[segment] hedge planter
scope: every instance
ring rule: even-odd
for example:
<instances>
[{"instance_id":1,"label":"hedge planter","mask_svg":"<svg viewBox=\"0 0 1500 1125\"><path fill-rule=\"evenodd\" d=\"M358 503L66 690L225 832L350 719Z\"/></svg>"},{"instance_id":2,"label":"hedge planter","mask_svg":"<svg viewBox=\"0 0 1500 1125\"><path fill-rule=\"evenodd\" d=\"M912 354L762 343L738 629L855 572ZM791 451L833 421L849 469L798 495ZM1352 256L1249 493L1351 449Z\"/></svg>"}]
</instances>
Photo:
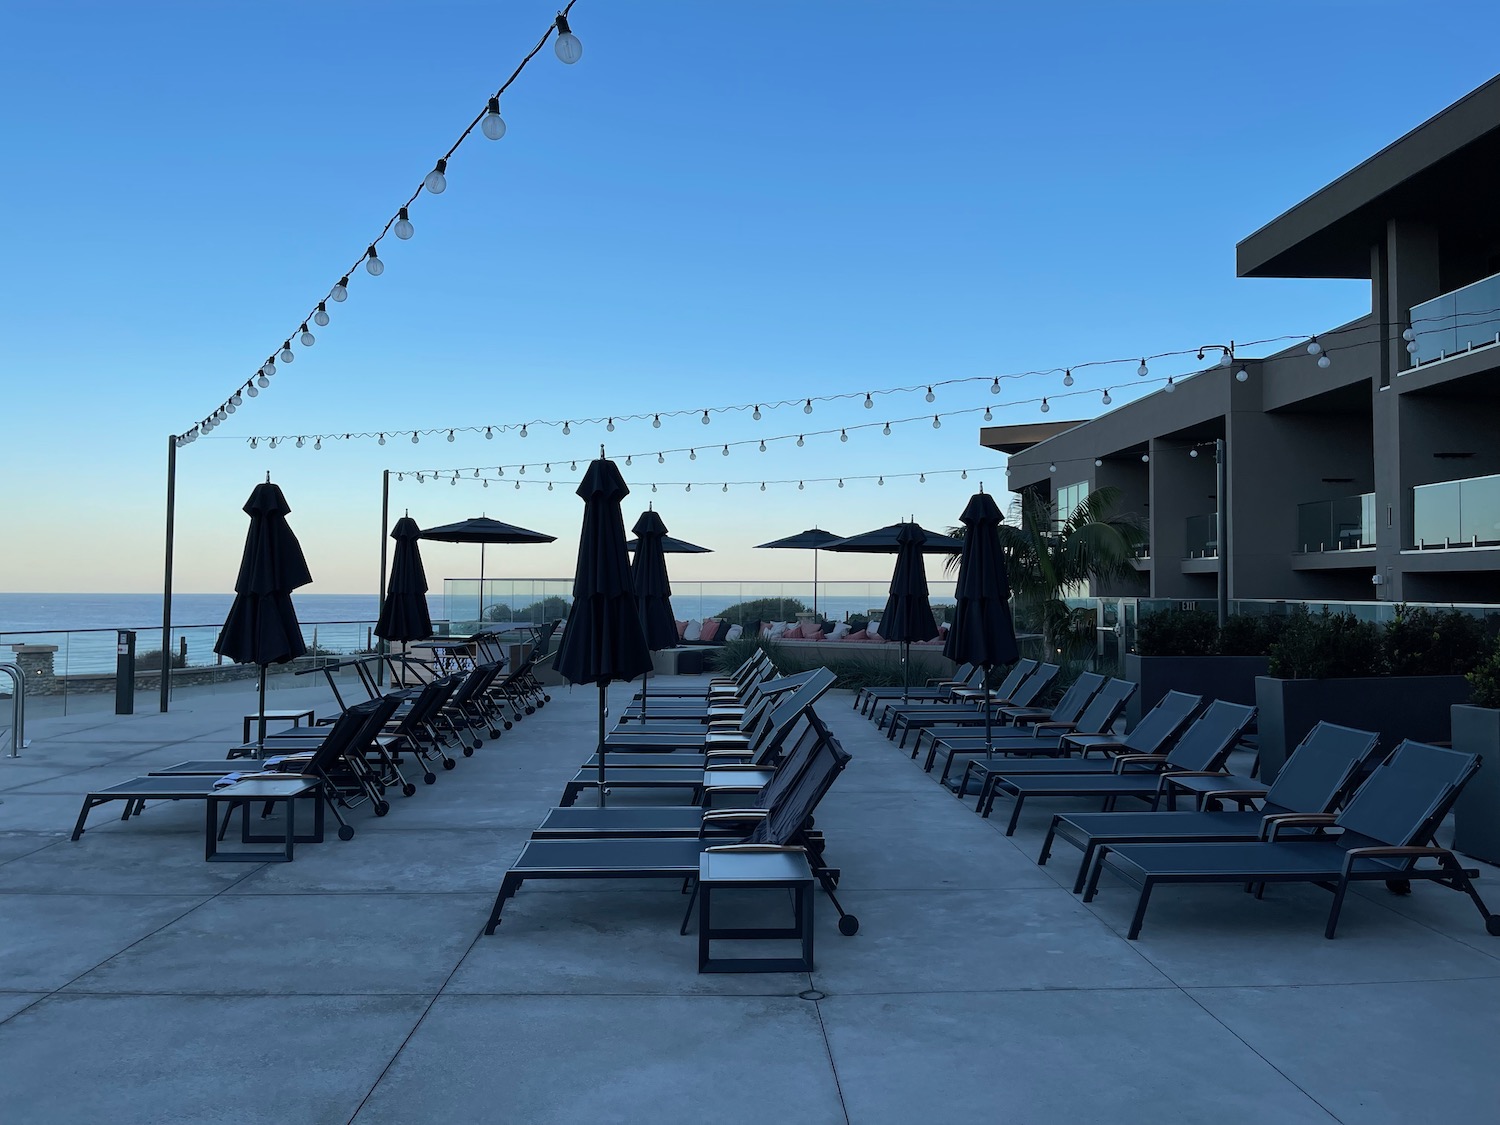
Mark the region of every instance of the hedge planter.
<instances>
[{"instance_id":1,"label":"hedge planter","mask_svg":"<svg viewBox=\"0 0 1500 1125\"><path fill-rule=\"evenodd\" d=\"M1466 785L1455 807L1455 832L1454 847L1465 854L1495 864L1500 864L1500 710L1469 705L1457 705L1451 708L1452 744L1455 750L1479 754L1483 761L1481 769Z\"/></svg>"},{"instance_id":2,"label":"hedge planter","mask_svg":"<svg viewBox=\"0 0 1500 1125\"><path fill-rule=\"evenodd\" d=\"M1207 700L1218 700L1245 705L1256 704L1256 679L1267 674L1269 658L1252 656L1145 656L1125 654L1124 676L1139 686L1126 708L1127 729L1134 729L1141 716L1150 710L1167 692L1175 690L1203 696Z\"/></svg>"},{"instance_id":3,"label":"hedge planter","mask_svg":"<svg viewBox=\"0 0 1500 1125\"><path fill-rule=\"evenodd\" d=\"M1424 741L1449 741L1452 707L1469 699L1472 689L1463 676L1398 676L1292 680L1263 676L1256 679L1257 718L1260 737L1260 777L1268 783L1275 780L1284 761L1319 720L1380 733L1382 748L1388 751L1405 739Z\"/></svg>"}]
</instances>

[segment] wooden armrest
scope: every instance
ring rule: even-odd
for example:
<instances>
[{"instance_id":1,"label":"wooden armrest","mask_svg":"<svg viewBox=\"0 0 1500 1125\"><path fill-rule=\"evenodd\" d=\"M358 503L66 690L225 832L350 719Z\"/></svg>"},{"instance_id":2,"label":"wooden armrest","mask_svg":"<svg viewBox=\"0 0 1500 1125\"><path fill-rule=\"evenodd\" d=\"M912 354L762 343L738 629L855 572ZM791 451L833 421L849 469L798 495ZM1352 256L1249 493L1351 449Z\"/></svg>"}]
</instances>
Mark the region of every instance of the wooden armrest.
<instances>
[{"instance_id":1,"label":"wooden armrest","mask_svg":"<svg viewBox=\"0 0 1500 1125\"><path fill-rule=\"evenodd\" d=\"M1165 792L1169 783L1173 778L1182 777L1203 777L1226 776L1220 771L1181 771L1166 769L1158 774L1158 792Z\"/></svg>"},{"instance_id":2,"label":"wooden armrest","mask_svg":"<svg viewBox=\"0 0 1500 1125\"><path fill-rule=\"evenodd\" d=\"M703 822L758 819L763 819L769 816L770 810L757 808L710 810L703 812Z\"/></svg>"},{"instance_id":3,"label":"wooden armrest","mask_svg":"<svg viewBox=\"0 0 1500 1125\"><path fill-rule=\"evenodd\" d=\"M711 852L772 853L805 853L805 848L800 846L759 843L753 844L737 844L715 845L704 850Z\"/></svg>"},{"instance_id":4,"label":"wooden armrest","mask_svg":"<svg viewBox=\"0 0 1500 1125\"><path fill-rule=\"evenodd\" d=\"M1076 722L1058 721L1049 721L1026 724L1034 731L1043 731L1076 732Z\"/></svg>"},{"instance_id":5,"label":"wooden armrest","mask_svg":"<svg viewBox=\"0 0 1500 1125\"><path fill-rule=\"evenodd\" d=\"M746 759L754 756L747 746L741 749L711 749L705 751L705 759L722 758L731 758Z\"/></svg>"},{"instance_id":6,"label":"wooden armrest","mask_svg":"<svg viewBox=\"0 0 1500 1125\"><path fill-rule=\"evenodd\" d=\"M1294 814L1275 814L1265 817L1262 822L1262 838L1273 841L1277 838L1281 827L1329 827L1336 823L1337 817L1333 814Z\"/></svg>"},{"instance_id":7,"label":"wooden armrest","mask_svg":"<svg viewBox=\"0 0 1500 1125\"><path fill-rule=\"evenodd\" d=\"M1351 859L1367 857L1418 858L1451 856L1451 850L1433 846L1370 846L1349 849L1345 852L1347 868Z\"/></svg>"},{"instance_id":8,"label":"wooden armrest","mask_svg":"<svg viewBox=\"0 0 1500 1125\"><path fill-rule=\"evenodd\" d=\"M1153 762L1158 763L1167 761L1167 756L1160 754L1124 754L1115 756L1112 763L1113 773L1123 773L1122 766L1128 764Z\"/></svg>"}]
</instances>

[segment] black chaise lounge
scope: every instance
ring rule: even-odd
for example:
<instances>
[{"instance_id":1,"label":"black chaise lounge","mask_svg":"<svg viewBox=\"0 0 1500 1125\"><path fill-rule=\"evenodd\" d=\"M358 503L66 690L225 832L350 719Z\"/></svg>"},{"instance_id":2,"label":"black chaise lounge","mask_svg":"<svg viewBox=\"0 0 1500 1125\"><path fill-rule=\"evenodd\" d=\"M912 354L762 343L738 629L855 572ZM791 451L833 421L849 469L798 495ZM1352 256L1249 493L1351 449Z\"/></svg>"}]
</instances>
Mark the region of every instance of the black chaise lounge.
<instances>
[{"instance_id":1,"label":"black chaise lounge","mask_svg":"<svg viewBox=\"0 0 1500 1125\"><path fill-rule=\"evenodd\" d=\"M1047 663L1039 665L1007 698L993 697L987 705L982 700L927 707L915 706L891 711L887 737L892 738L900 730L899 746L904 747L909 733L931 726L945 725L982 727L986 725L986 706L990 712L990 723L992 727L1005 709L1011 707L1029 707L1060 673L1060 665Z\"/></svg>"},{"instance_id":2,"label":"black chaise lounge","mask_svg":"<svg viewBox=\"0 0 1500 1125\"><path fill-rule=\"evenodd\" d=\"M87 817L92 809L114 801L126 802L121 820L127 820L143 811L148 800L207 800L224 786L215 783L237 774L240 779L301 777L319 781L319 796L339 823L339 839L351 839L355 830L344 821L339 810L343 800L332 776L344 752L367 722L382 712L388 717L398 701L381 699L355 705L347 709L331 727L317 751L295 771L262 773L235 771L228 760L221 764L218 778L200 775L174 776L139 776L98 791L86 794L71 837L75 842L83 834Z\"/></svg>"},{"instance_id":3,"label":"black chaise lounge","mask_svg":"<svg viewBox=\"0 0 1500 1125\"><path fill-rule=\"evenodd\" d=\"M873 708L898 699L925 700L947 700L951 698L955 689L976 685L983 674L981 667L966 663L957 667L951 677L928 679L923 686L904 689L886 686L866 687L856 693L853 708L863 714L869 715Z\"/></svg>"},{"instance_id":4,"label":"black chaise lounge","mask_svg":"<svg viewBox=\"0 0 1500 1125\"><path fill-rule=\"evenodd\" d=\"M1110 848L1103 866L1140 889L1127 938L1137 939L1153 889L1160 884L1235 883L1262 894L1267 883L1294 882L1311 883L1332 891L1333 897L1324 936L1333 939L1346 892L1351 882L1377 880L1404 892L1412 880L1427 880L1467 894L1483 916L1488 934L1500 936L1500 918L1489 911L1472 884L1478 870L1465 869L1451 850L1433 845L1433 834L1480 763L1478 756L1407 740L1371 774L1338 815L1289 816L1276 823L1266 841L1238 843L1131 843Z\"/></svg>"},{"instance_id":5,"label":"black chaise lounge","mask_svg":"<svg viewBox=\"0 0 1500 1125\"><path fill-rule=\"evenodd\" d=\"M1080 750L1080 757L1015 759L984 757L970 760L956 794L963 798L972 778L978 785L980 810L990 797L996 775L1011 775L1075 773L1086 774L1114 772L1114 757L1120 755L1156 755L1164 752L1202 704L1202 696L1172 691L1165 694L1127 736L1073 732L1067 733L1050 745L1050 752L1066 755ZM1030 748L1017 741L1006 745L1008 753L1025 753ZM1089 758L1089 754L1098 751L1100 758Z\"/></svg>"},{"instance_id":6,"label":"black chaise lounge","mask_svg":"<svg viewBox=\"0 0 1500 1125\"><path fill-rule=\"evenodd\" d=\"M994 713L990 738L1038 738L1037 724L1045 723L1060 733L1074 728L1094 697L1106 684L1106 677L1096 673L1085 672L1079 675L1053 707L1015 706L1004 707ZM979 738L982 750L985 742L983 733L968 725L936 725L919 729L913 747L911 757L916 760L926 742L927 754L924 769L930 772L936 755L935 743L941 739Z\"/></svg>"},{"instance_id":7,"label":"black chaise lounge","mask_svg":"<svg viewBox=\"0 0 1500 1125\"><path fill-rule=\"evenodd\" d=\"M935 708L940 710L947 709L957 714L960 708L978 710L979 701L971 699L960 702L951 698L941 703L919 702L903 706L899 699L877 701L870 710L869 715L877 720L877 729L885 729L897 712L904 710L931 711ZM1013 664L1000 684L990 691L991 706L998 706L1009 702L1009 698L1024 680L1035 672L1039 666L1039 662L1029 658L1021 658Z\"/></svg>"},{"instance_id":8,"label":"black chaise lounge","mask_svg":"<svg viewBox=\"0 0 1500 1125\"><path fill-rule=\"evenodd\" d=\"M1272 822L1288 815L1330 812L1354 785L1376 751L1379 735L1320 721L1288 759L1270 790L1244 790L1232 775L1183 775L1211 786L1217 776L1220 789L1205 788L1206 794L1221 800L1237 801L1249 793L1265 794L1262 808L1250 811L1118 812L1056 813L1039 853L1038 865L1046 863L1058 838L1083 849L1073 888L1074 894L1083 892L1090 871L1105 851L1118 844L1146 842L1226 842L1263 839ZM1167 775L1163 784L1173 785L1178 775Z\"/></svg>"},{"instance_id":9,"label":"black chaise lounge","mask_svg":"<svg viewBox=\"0 0 1500 1125\"><path fill-rule=\"evenodd\" d=\"M696 838L679 839L558 839L529 841L505 875L483 932L491 935L499 925L504 904L528 881L566 879L634 879L659 878L696 884L702 852L718 846ZM816 807L850 758L831 734L818 742L817 753L784 801L733 848L745 846L805 851L816 877L840 914L840 930L847 935L857 931L858 921L845 913L834 895L839 872L825 866L821 835L810 830L808 822ZM685 933L692 906L691 901L681 929Z\"/></svg>"},{"instance_id":10,"label":"black chaise lounge","mask_svg":"<svg viewBox=\"0 0 1500 1125\"><path fill-rule=\"evenodd\" d=\"M1073 772L1050 774L1029 773L1009 776L1000 771L987 778L988 797L981 801L979 810L982 817L988 817L998 794L1011 797L1013 804L1005 835L1013 835L1026 799L1035 797L1102 798L1105 811L1112 811L1119 798L1143 799L1156 809L1167 792L1164 785L1165 775L1176 771L1222 772L1224 761L1255 717L1255 708L1219 700L1210 704L1177 741L1169 754L1121 755L1112 760L1112 773L1096 774Z\"/></svg>"}]
</instances>

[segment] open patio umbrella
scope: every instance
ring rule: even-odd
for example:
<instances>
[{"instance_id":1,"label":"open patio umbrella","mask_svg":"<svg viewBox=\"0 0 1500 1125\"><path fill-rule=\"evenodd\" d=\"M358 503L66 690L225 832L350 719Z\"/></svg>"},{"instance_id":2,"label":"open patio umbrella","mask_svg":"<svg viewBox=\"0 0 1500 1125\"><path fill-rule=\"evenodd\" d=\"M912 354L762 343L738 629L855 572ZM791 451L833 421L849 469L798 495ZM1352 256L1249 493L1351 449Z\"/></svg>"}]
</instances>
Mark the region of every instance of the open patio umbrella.
<instances>
[{"instance_id":1,"label":"open patio umbrella","mask_svg":"<svg viewBox=\"0 0 1500 1125\"><path fill-rule=\"evenodd\" d=\"M264 750L266 671L269 664L287 662L307 652L291 597L291 591L312 581L300 544L285 519L291 510L278 486L270 483L268 473L266 482L255 487L243 508L251 519L235 587L236 595L213 650L237 663L260 665L257 758Z\"/></svg>"},{"instance_id":2,"label":"open patio umbrella","mask_svg":"<svg viewBox=\"0 0 1500 1125\"><path fill-rule=\"evenodd\" d=\"M637 535L635 556L631 568L633 584L647 647L652 652L676 647L678 639L673 611L670 602L671 589L665 559L667 530L659 514L648 508L638 519L631 530ZM643 678L641 698L641 716L646 717L650 677Z\"/></svg>"},{"instance_id":3,"label":"open patio umbrella","mask_svg":"<svg viewBox=\"0 0 1500 1125\"><path fill-rule=\"evenodd\" d=\"M478 621L483 622L483 588L485 555L484 549L487 544L517 544L554 542L556 537L533 531L481 516L420 531L420 538L445 542L480 544L481 550Z\"/></svg>"},{"instance_id":4,"label":"open patio umbrella","mask_svg":"<svg viewBox=\"0 0 1500 1125\"><path fill-rule=\"evenodd\" d=\"M813 612L817 614L818 588L818 560L817 551L828 549L830 544L841 541L841 537L817 528L812 528L787 537L757 545L755 549L795 549L810 550L814 552L813 585Z\"/></svg>"},{"instance_id":5,"label":"open patio umbrella","mask_svg":"<svg viewBox=\"0 0 1500 1125\"><path fill-rule=\"evenodd\" d=\"M416 521L404 515L394 526L390 536L396 541L388 587L374 631L375 635L387 641L402 642L426 639L431 636L432 628L426 596L428 587L418 542L421 533Z\"/></svg>"},{"instance_id":6,"label":"open patio umbrella","mask_svg":"<svg viewBox=\"0 0 1500 1125\"><path fill-rule=\"evenodd\" d=\"M574 598L553 667L573 684L593 683L598 685L598 746L599 804L605 806L606 698L608 684L616 680L630 680L650 670L652 663L636 600L625 543L621 502L630 492L615 464L605 458L601 447L601 456L591 463L576 491L585 504L574 585Z\"/></svg>"},{"instance_id":7,"label":"open patio umbrella","mask_svg":"<svg viewBox=\"0 0 1500 1125\"><path fill-rule=\"evenodd\" d=\"M685 554L712 553L712 549L700 546L684 540L664 534L661 538L661 550L665 554L681 553ZM626 544L627 551L633 554L637 551L640 539L629 539ZM637 531L633 526L632 530Z\"/></svg>"},{"instance_id":8,"label":"open patio umbrella","mask_svg":"<svg viewBox=\"0 0 1500 1125\"><path fill-rule=\"evenodd\" d=\"M960 517L965 528L956 587L956 608L943 653L956 662L984 666L986 757L992 757L993 746L988 687L991 670L996 665L1013 663L1019 656L1009 602L1010 588L997 530L1002 518L996 502L981 489L968 502Z\"/></svg>"},{"instance_id":9,"label":"open patio umbrella","mask_svg":"<svg viewBox=\"0 0 1500 1125\"><path fill-rule=\"evenodd\" d=\"M903 704L909 702L909 652L911 643L932 640L939 632L929 601L928 585L922 556L927 534L917 523L904 524L897 536L898 550L888 598L880 622L880 635L902 644Z\"/></svg>"}]
</instances>

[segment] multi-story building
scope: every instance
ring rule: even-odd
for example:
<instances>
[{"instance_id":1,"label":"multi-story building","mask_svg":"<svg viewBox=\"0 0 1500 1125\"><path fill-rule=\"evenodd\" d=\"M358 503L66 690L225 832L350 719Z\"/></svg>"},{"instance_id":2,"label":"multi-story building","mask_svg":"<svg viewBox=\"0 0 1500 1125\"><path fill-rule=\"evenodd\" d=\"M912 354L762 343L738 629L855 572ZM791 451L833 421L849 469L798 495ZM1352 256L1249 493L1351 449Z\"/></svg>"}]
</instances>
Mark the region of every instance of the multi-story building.
<instances>
[{"instance_id":1,"label":"multi-story building","mask_svg":"<svg viewBox=\"0 0 1500 1125\"><path fill-rule=\"evenodd\" d=\"M1010 489L1035 488L1061 500L1107 485L1121 490L1124 509L1147 520L1151 547L1132 580L1094 594L1214 599L1222 550L1230 599L1500 603L1500 195L1500 84L1497 77L1238 243L1238 275L1259 278L1369 278L1370 313L1271 356L1215 366L1087 422L983 428L980 443L1009 454ZM1225 543L1214 534L1219 503L1214 443L1223 440Z\"/></svg>"}]
</instances>

